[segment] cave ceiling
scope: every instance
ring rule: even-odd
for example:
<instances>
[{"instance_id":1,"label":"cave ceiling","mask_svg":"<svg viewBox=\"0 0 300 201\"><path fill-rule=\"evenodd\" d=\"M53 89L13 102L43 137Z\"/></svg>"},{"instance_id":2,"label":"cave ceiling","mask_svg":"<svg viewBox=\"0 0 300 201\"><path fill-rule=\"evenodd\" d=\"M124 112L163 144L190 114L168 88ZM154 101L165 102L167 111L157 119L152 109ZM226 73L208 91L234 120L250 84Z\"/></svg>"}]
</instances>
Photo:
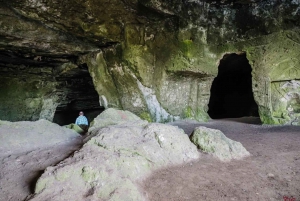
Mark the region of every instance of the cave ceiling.
<instances>
[{"instance_id":1,"label":"cave ceiling","mask_svg":"<svg viewBox=\"0 0 300 201\"><path fill-rule=\"evenodd\" d=\"M39 0L1 0L0 9L0 78L8 80L13 79L26 83L39 83L36 88L46 87L41 96L56 94L59 104L57 108L64 111L70 103L79 102L75 109L83 108L82 102L87 101L90 108L98 107L96 98L102 88L98 86L98 91L92 90L95 84L91 78L90 67L87 63L89 55L94 56L101 52L109 52L112 47L114 59L103 57L111 68L117 66L117 62L127 64L145 86L157 86L156 92L160 92L159 86L164 83L152 83L150 76L144 76L142 71L153 71L155 75L164 75L159 67L153 70L151 66L152 60L156 61L156 66L163 66L167 73L179 74L186 77L196 77L191 75L205 75L200 78L214 77L217 73L217 62L224 54L222 47L238 47L238 43L244 43L247 39L253 46L256 38L292 29L297 36L300 23L299 17L300 13L299 1L293 0L173 0ZM126 90L122 89L125 85L114 76L109 88L116 87L117 98L112 98L115 106L119 106L123 99L123 109L126 102L124 96ZM122 53L116 58L117 47L121 48ZM165 97L158 95L161 103ZM179 69L173 69L175 61ZM105 91L106 95L110 93Z\"/></svg>"}]
</instances>

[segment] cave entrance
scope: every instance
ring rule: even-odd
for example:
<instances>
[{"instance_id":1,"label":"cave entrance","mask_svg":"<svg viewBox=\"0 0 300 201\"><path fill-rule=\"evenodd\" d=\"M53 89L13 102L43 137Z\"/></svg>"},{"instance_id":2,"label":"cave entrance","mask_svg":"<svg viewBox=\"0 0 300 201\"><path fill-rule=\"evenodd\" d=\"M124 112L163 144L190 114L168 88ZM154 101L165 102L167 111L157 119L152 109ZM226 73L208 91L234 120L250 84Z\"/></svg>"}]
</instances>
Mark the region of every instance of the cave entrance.
<instances>
[{"instance_id":1,"label":"cave entrance","mask_svg":"<svg viewBox=\"0 0 300 201\"><path fill-rule=\"evenodd\" d=\"M72 124L70 123L75 123L76 118L79 116L79 112L82 111L83 111L85 116L87 117L89 124L101 113L104 111L104 108L98 107L100 108L86 109L79 110L77 109L59 110L56 110L53 120L53 122L58 124L62 126L65 125Z\"/></svg>"},{"instance_id":2,"label":"cave entrance","mask_svg":"<svg viewBox=\"0 0 300 201\"><path fill-rule=\"evenodd\" d=\"M63 96L62 100L57 107L54 115L53 122L62 125L67 125L75 122L75 121L78 116L80 111L83 111L85 116L87 117L89 123L102 112L106 109L102 106L100 106L99 100L99 96L96 90L86 64L83 64L69 71L67 75L64 75L56 77L56 81L59 83L57 89Z\"/></svg>"},{"instance_id":3,"label":"cave entrance","mask_svg":"<svg viewBox=\"0 0 300 201\"><path fill-rule=\"evenodd\" d=\"M250 64L246 57L246 53L240 54L226 54L220 61L218 68L218 75L214 80L212 84L211 90L211 94L208 106L209 108L208 112L209 116L213 119L228 118L236 118L248 116L253 116L258 117L258 107L254 99L252 88L252 77L251 73L252 69Z\"/></svg>"}]
</instances>

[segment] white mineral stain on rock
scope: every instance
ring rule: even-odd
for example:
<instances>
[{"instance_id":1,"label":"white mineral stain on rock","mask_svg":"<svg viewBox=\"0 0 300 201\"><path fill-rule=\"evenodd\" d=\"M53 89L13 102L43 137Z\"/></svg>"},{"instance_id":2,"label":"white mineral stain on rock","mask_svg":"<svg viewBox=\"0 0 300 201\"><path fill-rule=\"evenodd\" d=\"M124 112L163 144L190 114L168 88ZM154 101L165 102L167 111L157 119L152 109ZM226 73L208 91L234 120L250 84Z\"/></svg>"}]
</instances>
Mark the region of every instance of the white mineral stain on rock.
<instances>
[{"instance_id":1,"label":"white mineral stain on rock","mask_svg":"<svg viewBox=\"0 0 300 201\"><path fill-rule=\"evenodd\" d=\"M139 88L143 95L150 113L152 117L157 122L161 122L178 120L181 118L178 116L174 116L170 114L162 107L158 101L154 91L150 88L143 86L141 82L137 79L137 83Z\"/></svg>"},{"instance_id":2,"label":"white mineral stain on rock","mask_svg":"<svg viewBox=\"0 0 300 201\"><path fill-rule=\"evenodd\" d=\"M102 106L106 108L108 107L108 103L106 97L103 95L101 95L99 99L99 103L101 107Z\"/></svg>"}]
</instances>

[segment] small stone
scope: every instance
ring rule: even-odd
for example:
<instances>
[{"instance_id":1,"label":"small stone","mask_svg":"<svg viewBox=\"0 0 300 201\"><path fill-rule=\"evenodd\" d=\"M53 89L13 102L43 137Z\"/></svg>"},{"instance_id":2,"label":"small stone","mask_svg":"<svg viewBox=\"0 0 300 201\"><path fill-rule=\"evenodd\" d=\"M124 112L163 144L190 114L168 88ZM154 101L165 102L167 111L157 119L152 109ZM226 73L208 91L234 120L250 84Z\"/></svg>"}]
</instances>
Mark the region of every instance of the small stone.
<instances>
[{"instance_id":1,"label":"small stone","mask_svg":"<svg viewBox=\"0 0 300 201\"><path fill-rule=\"evenodd\" d=\"M276 176L274 174L270 173L267 174L268 178L274 178Z\"/></svg>"}]
</instances>

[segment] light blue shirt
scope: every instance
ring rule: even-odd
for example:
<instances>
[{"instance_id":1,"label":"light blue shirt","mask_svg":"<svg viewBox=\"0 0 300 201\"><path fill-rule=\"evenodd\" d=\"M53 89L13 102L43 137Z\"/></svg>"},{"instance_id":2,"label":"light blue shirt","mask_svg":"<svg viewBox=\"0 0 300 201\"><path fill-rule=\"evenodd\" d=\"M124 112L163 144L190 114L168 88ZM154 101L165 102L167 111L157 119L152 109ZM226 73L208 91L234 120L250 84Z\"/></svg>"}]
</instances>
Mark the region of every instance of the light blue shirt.
<instances>
[{"instance_id":1,"label":"light blue shirt","mask_svg":"<svg viewBox=\"0 0 300 201\"><path fill-rule=\"evenodd\" d=\"M82 125L88 125L88 121L86 117L81 115L82 116L77 117L75 124L80 125L84 124Z\"/></svg>"}]
</instances>

